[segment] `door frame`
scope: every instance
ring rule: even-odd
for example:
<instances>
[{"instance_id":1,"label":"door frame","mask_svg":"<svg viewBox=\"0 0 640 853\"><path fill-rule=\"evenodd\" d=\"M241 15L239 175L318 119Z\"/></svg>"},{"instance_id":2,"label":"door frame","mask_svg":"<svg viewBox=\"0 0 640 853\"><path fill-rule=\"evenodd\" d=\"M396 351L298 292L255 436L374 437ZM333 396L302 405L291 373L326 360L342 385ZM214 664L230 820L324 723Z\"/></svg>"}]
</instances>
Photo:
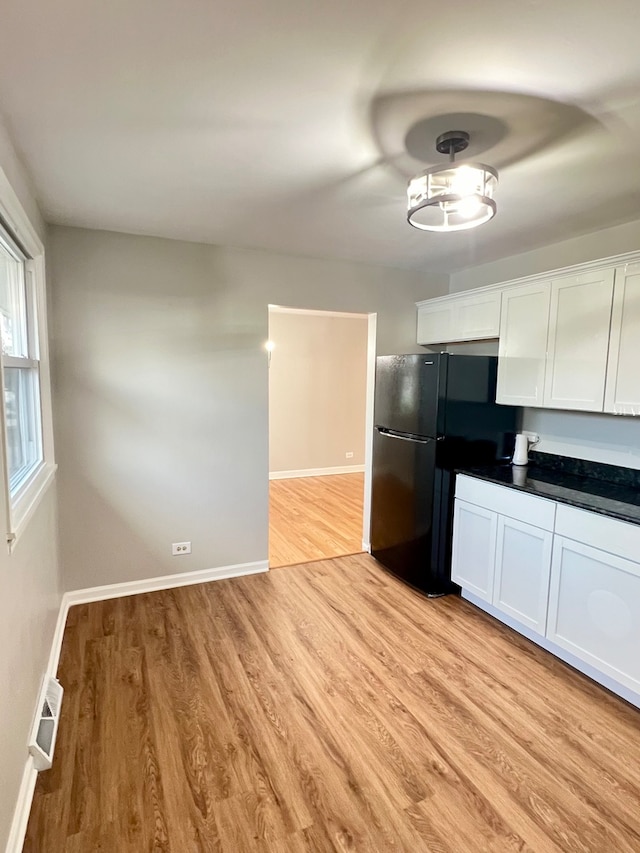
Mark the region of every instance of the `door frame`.
<instances>
[{"instance_id":1,"label":"door frame","mask_svg":"<svg viewBox=\"0 0 640 853\"><path fill-rule=\"evenodd\" d=\"M370 540L372 479L373 445L375 382L377 347L377 312L344 311L328 309L310 309L298 307L292 307L270 303L267 306L267 318L271 309L283 309L291 313L311 314L358 315L367 318L367 362L365 408L365 441L362 546L363 551L370 553L371 549ZM269 399L269 392L267 387L267 399ZM267 373L267 386L269 379Z\"/></svg>"},{"instance_id":2,"label":"door frame","mask_svg":"<svg viewBox=\"0 0 640 853\"><path fill-rule=\"evenodd\" d=\"M368 322L367 367L366 388L365 419L365 462L362 546L364 552L371 553L370 535L371 515L372 474L373 450L375 380L377 345L377 313L368 313Z\"/></svg>"}]
</instances>

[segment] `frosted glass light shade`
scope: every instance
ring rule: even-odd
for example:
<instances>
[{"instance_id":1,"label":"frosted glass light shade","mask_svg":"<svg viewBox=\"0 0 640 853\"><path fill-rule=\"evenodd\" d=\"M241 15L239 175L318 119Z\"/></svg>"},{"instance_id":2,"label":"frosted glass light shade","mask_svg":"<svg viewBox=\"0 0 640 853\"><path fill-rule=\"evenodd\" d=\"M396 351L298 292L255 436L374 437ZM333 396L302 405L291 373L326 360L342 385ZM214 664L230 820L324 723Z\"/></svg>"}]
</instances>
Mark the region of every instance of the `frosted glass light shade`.
<instances>
[{"instance_id":1,"label":"frosted glass light shade","mask_svg":"<svg viewBox=\"0 0 640 853\"><path fill-rule=\"evenodd\" d=\"M443 232L469 229L488 221L495 215L497 207L493 198L498 182L498 172L487 165L473 163L451 163L446 165L433 167L412 179L408 186L408 222L418 229Z\"/></svg>"}]
</instances>

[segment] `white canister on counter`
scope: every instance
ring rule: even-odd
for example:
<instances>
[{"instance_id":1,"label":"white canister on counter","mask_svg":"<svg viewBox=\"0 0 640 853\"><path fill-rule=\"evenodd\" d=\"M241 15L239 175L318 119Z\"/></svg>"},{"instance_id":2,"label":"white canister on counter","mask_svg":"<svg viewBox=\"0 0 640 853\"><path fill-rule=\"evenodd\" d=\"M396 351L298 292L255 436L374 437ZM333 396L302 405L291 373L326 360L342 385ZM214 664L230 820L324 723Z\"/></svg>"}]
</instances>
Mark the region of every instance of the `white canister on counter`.
<instances>
[{"instance_id":1,"label":"white canister on counter","mask_svg":"<svg viewBox=\"0 0 640 853\"><path fill-rule=\"evenodd\" d=\"M528 465L528 447L529 441L528 436L521 434L517 434L515 438L515 447L512 462L513 465Z\"/></svg>"}]
</instances>

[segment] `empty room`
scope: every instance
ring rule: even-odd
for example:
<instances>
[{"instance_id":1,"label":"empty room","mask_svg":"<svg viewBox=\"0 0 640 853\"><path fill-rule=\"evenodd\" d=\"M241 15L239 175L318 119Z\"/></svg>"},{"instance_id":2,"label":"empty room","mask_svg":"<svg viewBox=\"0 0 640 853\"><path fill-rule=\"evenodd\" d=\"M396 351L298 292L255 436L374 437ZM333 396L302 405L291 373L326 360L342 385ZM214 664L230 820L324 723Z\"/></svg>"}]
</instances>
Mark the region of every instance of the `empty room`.
<instances>
[{"instance_id":1,"label":"empty room","mask_svg":"<svg viewBox=\"0 0 640 853\"><path fill-rule=\"evenodd\" d=\"M8 853L507 853L638 853L640 849L640 150L640 59L633 3L427 3L155 0L103 4L7 0L0 15L0 515L4 545L0 551L0 849Z\"/></svg>"},{"instance_id":2,"label":"empty room","mask_svg":"<svg viewBox=\"0 0 640 853\"><path fill-rule=\"evenodd\" d=\"M375 330L375 317L360 314L292 309L280 306L269 306L269 339L266 345L269 378L269 567L275 568L362 552L368 545L368 527L364 523L364 480L368 397L371 402L373 395L367 379L367 361L375 361L375 345L369 341Z\"/></svg>"}]
</instances>

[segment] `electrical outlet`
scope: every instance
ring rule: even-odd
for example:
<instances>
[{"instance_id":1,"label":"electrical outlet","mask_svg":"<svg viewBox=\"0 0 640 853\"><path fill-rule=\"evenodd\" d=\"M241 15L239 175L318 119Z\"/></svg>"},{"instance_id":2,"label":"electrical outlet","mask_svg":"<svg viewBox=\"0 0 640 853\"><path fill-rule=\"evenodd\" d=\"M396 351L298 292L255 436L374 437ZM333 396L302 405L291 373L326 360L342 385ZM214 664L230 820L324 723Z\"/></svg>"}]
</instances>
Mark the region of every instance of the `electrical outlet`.
<instances>
[{"instance_id":1,"label":"electrical outlet","mask_svg":"<svg viewBox=\"0 0 640 853\"><path fill-rule=\"evenodd\" d=\"M191 541L182 542L172 543L172 556L181 555L186 555L191 553Z\"/></svg>"},{"instance_id":2,"label":"electrical outlet","mask_svg":"<svg viewBox=\"0 0 640 853\"><path fill-rule=\"evenodd\" d=\"M354 454L353 452L349 451L350 452L346 452L345 456L348 460L349 459L353 458Z\"/></svg>"}]
</instances>

